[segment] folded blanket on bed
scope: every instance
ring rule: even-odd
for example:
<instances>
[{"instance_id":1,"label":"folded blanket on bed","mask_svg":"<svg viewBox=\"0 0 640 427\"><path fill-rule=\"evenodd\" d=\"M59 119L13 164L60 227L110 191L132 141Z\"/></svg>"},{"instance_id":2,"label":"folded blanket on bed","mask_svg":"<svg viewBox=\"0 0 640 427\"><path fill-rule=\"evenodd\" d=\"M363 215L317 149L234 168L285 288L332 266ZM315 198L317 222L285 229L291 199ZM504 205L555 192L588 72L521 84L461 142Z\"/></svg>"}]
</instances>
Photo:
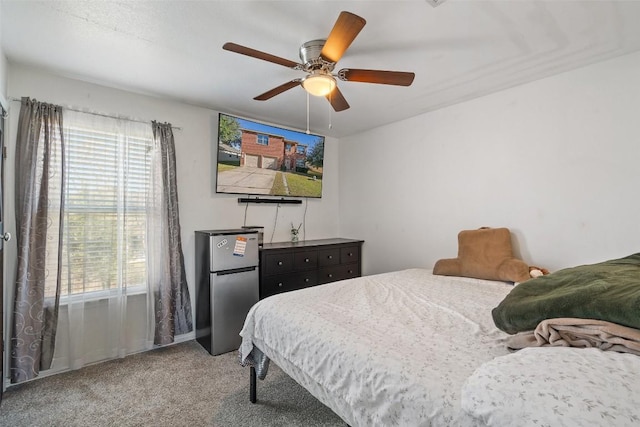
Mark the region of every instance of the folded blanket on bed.
<instances>
[{"instance_id":1,"label":"folded blanket on bed","mask_svg":"<svg viewBox=\"0 0 640 427\"><path fill-rule=\"evenodd\" d=\"M577 318L602 320L633 328L640 329L640 263L640 252L627 257L590 265L585 265L562 270L524 282L515 287L496 308L492 310L493 319L498 328L512 334L519 332L534 330L542 320L556 318Z\"/></svg>"},{"instance_id":2,"label":"folded blanket on bed","mask_svg":"<svg viewBox=\"0 0 640 427\"><path fill-rule=\"evenodd\" d=\"M518 333L507 340L507 346L512 349L521 349L527 347L555 346L574 347L594 347L599 349L640 355L640 330L623 326L609 322L590 319L558 318L544 320L532 331Z\"/></svg>"}]
</instances>

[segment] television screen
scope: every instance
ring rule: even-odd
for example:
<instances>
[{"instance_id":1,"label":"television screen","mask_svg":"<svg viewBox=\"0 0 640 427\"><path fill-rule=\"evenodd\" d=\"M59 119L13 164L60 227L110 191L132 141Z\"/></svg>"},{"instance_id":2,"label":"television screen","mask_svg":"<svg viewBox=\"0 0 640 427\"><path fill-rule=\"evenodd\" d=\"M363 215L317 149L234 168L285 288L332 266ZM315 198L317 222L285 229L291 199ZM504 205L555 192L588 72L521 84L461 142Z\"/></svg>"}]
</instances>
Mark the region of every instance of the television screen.
<instances>
[{"instance_id":1,"label":"television screen","mask_svg":"<svg viewBox=\"0 0 640 427\"><path fill-rule=\"evenodd\" d=\"M324 145L324 137L303 132L285 129L220 113L218 125L218 144L216 193L302 197L313 197L318 198L322 196L322 184Z\"/></svg>"}]
</instances>

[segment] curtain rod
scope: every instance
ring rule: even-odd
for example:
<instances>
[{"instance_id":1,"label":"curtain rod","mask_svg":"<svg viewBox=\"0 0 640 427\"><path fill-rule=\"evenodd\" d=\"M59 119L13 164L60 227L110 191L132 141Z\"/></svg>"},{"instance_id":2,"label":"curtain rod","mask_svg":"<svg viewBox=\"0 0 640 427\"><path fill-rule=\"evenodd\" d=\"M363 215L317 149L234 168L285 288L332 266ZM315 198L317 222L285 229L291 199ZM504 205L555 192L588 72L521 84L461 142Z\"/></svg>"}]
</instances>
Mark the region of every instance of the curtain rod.
<instances>
[{"instance_id":1,"label":"curtain rod","mask_svg":"<svg viewBox=\"0 0 640 427\"><path fill-rule=\"evenodd\" d=\"M151 123L151 121L145 121L132 118L124 116L118 116L102 113L93 112L89 111L84 111L72 106L61 106L71 111L89 114L98 116L111 118L131 121L141 123ZM20 98L10 97L9 100L11 101L20 102L23 100ZM178 130L182 130L182 127L170 126L174 129Z\"/></svg>"}]
</instances>

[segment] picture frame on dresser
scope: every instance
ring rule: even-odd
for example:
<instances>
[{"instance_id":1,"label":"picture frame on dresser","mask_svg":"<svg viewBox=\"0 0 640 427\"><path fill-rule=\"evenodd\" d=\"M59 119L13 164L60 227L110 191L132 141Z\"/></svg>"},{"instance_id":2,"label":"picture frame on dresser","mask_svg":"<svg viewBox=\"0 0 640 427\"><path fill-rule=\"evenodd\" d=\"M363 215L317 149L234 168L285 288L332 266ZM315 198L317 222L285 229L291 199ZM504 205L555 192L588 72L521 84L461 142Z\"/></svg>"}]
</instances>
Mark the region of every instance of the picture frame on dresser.
<instances>
[{"instance_id":1,"label":"picture frame on dresser","mask_svg":"<svg viewBox=\"0 0 640 427\"><path fill-rule=\"evenodd\" d=\"M361 261L363 240L338 238L292 242L265 243L260 250L259 277L259 298L262 299L280 293L361 276Z\"/></svg>"}]
</instances>

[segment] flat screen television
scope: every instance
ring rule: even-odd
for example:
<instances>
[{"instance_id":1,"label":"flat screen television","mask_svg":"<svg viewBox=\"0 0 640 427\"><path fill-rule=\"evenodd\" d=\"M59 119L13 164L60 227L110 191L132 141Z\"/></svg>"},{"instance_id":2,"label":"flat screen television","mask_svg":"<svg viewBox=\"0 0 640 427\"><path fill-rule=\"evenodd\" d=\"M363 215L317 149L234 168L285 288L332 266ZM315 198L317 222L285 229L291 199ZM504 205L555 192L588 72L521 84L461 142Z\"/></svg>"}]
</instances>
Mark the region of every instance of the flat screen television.
<instances>
[{"instance_id":1,"label":"flat screen television","mask_svg":"<svg viewBox=\"0 0 640 427\"><path fill-rule=\"evenodd\" d=\"M216 182L216 193L223 193L272 196L321 198L322 194L323 160L324 154L324 137L303 132L278 127L220 113L218 124L218 144Z\"/></svg>"}]
</instances>

